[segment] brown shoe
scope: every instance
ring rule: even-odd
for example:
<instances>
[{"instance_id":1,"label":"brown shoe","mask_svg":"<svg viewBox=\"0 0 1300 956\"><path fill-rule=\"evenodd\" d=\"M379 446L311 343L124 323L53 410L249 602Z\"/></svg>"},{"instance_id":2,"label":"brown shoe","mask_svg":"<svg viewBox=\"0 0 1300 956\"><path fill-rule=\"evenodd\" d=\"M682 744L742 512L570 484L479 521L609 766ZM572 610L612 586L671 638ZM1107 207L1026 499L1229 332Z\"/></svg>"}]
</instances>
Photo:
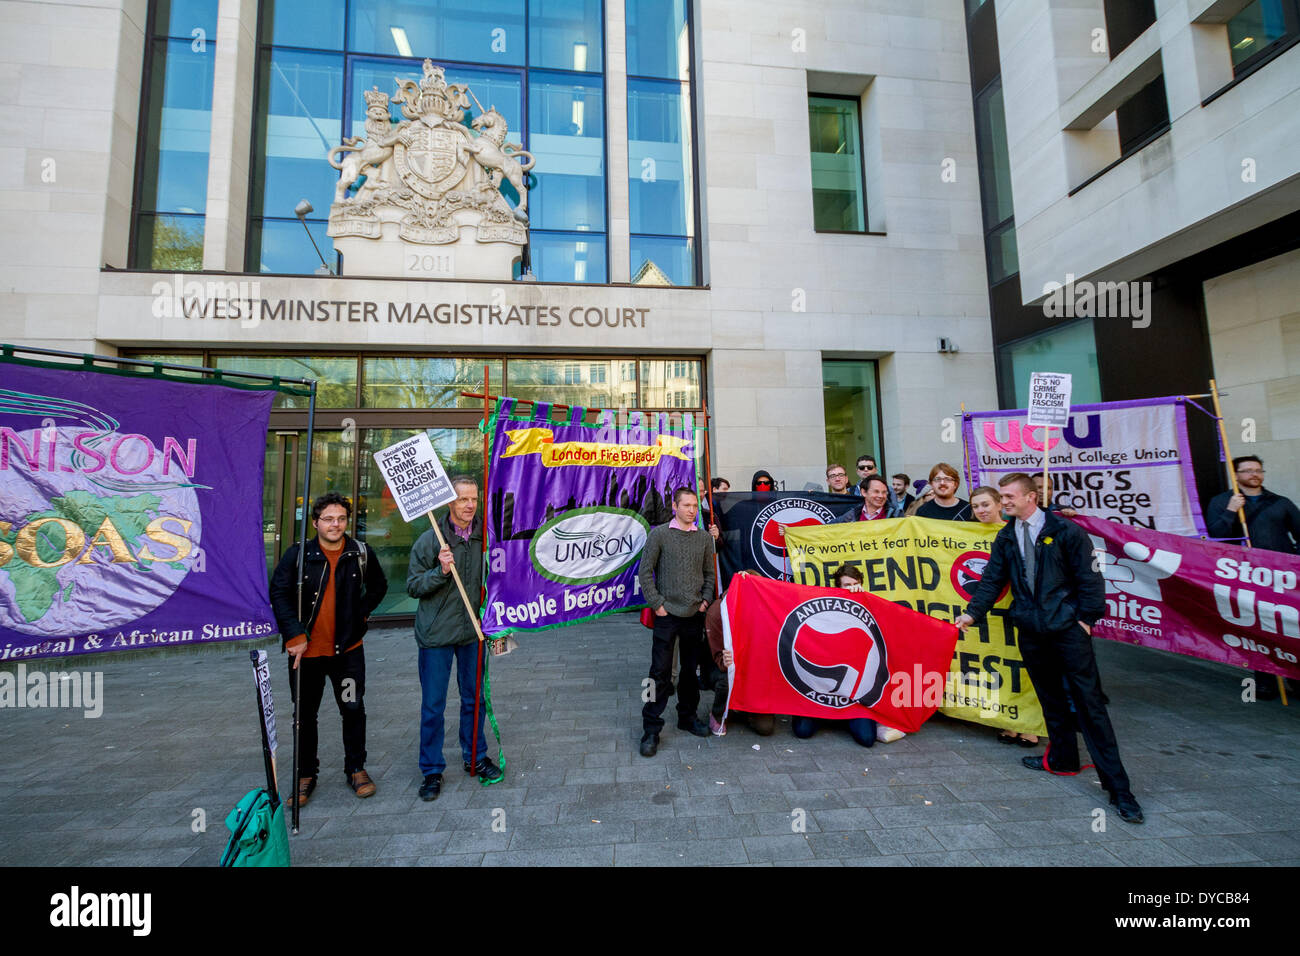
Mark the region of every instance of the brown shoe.
<instances>
[{"instance_id":1,"label":"brown shoe","mask_svg":"<svg viewBox=\"0 0 1300 956\"><path fill-rule=\"evenodd\" d=\"M349 776L349 782L351 787L359 798L366 798L372 796L376 791L376 786L364 769L354 773Z\"/></svg>"},{"instance_id":2,"label":"brown shoe","mask_svg":"<svg viewBox=\"0 0 1300 956\"><path fill-rule=\"evenodd\" d=\"M317 782L316 777L299 777L297 796L297 806L300 808L306 805L311 795L314 791ZM295 804L295 797L291 795L285 799L285 806L292 809Z\"/></svg>"}]
</instances>

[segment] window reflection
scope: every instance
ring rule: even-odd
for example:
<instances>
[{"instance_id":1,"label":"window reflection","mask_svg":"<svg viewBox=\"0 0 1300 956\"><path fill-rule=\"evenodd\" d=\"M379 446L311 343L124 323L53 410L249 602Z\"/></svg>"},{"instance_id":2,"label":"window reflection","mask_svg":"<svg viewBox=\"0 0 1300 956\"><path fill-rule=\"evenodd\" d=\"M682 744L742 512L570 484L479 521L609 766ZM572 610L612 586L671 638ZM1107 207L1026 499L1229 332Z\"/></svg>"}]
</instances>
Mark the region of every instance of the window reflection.
<instances>
[{"instance_id":1,"label":"window reflection","mask_svg":"<svg viewBox=\"0 0 1300 956\"><path fill-rule=\"evenodd\" d=\"M483 400L463 397L461 391L481 392L484 364L489 367L490 394L500 394L503 364L500 359L488 360L469 358L429 358L394 356L364 358L364 386L362 392L362 406L376 408L481 408Z\"/></svg>"},{"instance_id":2,"label":"window reflection","mask_svg":"<svg viewBox=\"0 0 1300 956\"><path fill-rule=\"evenodd\" d=\"M700 383L700 361L676 359L672 360L644 360L640 362L640 406L651 408L661 407L672 408L701 408Z\"/></svg>"},{"instance_id":3,"label":"window reflection","mask_svg":"<svg viewBox=\"0 0 1300 956\"><path fill-rule=\"evenodd\" d=\"M603 68L601 52L601 34L602 12L600 0L529 0L530 66L566 70L600 72Z\"/></svg>"},{"instance_id":4,"label":"window reflection","mask_svg":"<svg viewBox=\"0 0 1300 956\"><path fill-rule=\"evenodd\" d=\"M664 279L673 286L690 286L695 284L693 240L686 238L671 238L631 236L632 283L647 285L663 284Z\"/></svg>"},{"instance_id":5,"label":"window reflection","mask_svg":"<svg viewBox=\"0 0 1300 956\"><path fill-rule=\"evenodd\" d=\"M509 391L511 396L520 399L555 402L572 406L611 408L621 405L634 406L636 388L635 369L629 368L630 364L613 360L599 360L576 358L556 358L552 359L512 359L509 364Z\"/></svg>"},{"instance_id":6,"label":"window reflection","mask_svg":"<svg viewBox=\"0 0 1300 956\"><path fill-rule=\"evenodd\" d=\"M689 56L686 4L686 0L626 0L627 48L627 69L629 76L657 77L683 80L689 78Z\"/></svg>"},{"instance_id":7,"label":"window reflection","mask_svg":"<svg viewBox=\"0 0 1300 956\"><path fill-rule=\"evenodd\" d=\"M529 247L533 274L540 281L579 283L606 283L606 236L599 234L551 234L533 231L530 236Z\"/></svg>"},{"instance_id":8,"label":"window reflection","mask_svg":"<svg viewBox=\"0 0 1300 956\"><path fill-rule=\"evenodd\" d=\"M865 230L865 204L863 200L861 146L858 117L858 103L854 100L825 97L809 97L809 121L813 192L814 226L816 230L861 232Z\"/></svg>"},{"instance_id":9,"label":"window reflection","mask_svg":"<svg viewBox=\"0 0 1300 956\"><path fill-rule=\"evenodd\" d=\"M688 87L678 83L643 80L628 80L628 108L629 208L632 232L676 236L693 236L692 157Z\"/></svg>"},{"instance_id":10,"label":"window reflection","mask_svg":"<svg viewBox=\"0 0 1300 956\"><path fill-rule=\"evenodd\" d=\"M523 65L526 50L525 0L441 0L437 3L420 3L409 0L351 0L350 49L358 52L485 63Z\"/></svg>"},{"instance_id":11,"label":"window reflection","mask_svg":"<svg viewBox=\"0 0 1300 956\"><path fill-rule=\"evenodd\" d=\"M321 260L303 228L303 224L297 220L268 220L255 221L250 235L249 254L256 253L259 258L251 264L251 270L269 274L313 274L321 267ZM308 220L307 227L326 261L337 275L339 257L334 251L331 239L326 235L327 223L322 220Z\"/></svg>"},{"instance_id":12,"label":"window reflection","mask_svg":"<svg viewBox=\"0 0 1300 956\"><path fill-rule=\"evenodd\" d=\"M263 355L214 355L212 359L214 366L225 369L291 378L318 380L316 402L317 408L355 408L357 400L357 358L298 355L269 356ZM294 408L307 409L309 397L278 393L272 408L281 409Z\"/></svg>"}]
</instances>

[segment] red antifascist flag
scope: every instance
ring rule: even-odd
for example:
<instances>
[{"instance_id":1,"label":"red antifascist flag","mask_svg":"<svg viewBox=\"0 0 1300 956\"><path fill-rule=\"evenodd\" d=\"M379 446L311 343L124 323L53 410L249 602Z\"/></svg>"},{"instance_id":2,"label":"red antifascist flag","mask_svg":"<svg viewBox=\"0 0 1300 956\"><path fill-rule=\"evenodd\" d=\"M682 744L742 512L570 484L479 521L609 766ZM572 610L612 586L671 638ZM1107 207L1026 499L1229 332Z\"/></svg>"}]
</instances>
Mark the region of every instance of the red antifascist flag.
<instances>
[{"instance_id":1,"label":"red antifascist flag","mask_svg":"<svg viewBox=\"0 0 1300 956\"><path fill-rule=\"evenodd\" d=\"M916 732L939 706L958 635L955 626L866 593L772 581L753 574L735 575L724 598L722 612L725 644L735 659L729 673L729 708L747 712L843 719L866 716L904 732Z\"/></svg>"}]
</instances>

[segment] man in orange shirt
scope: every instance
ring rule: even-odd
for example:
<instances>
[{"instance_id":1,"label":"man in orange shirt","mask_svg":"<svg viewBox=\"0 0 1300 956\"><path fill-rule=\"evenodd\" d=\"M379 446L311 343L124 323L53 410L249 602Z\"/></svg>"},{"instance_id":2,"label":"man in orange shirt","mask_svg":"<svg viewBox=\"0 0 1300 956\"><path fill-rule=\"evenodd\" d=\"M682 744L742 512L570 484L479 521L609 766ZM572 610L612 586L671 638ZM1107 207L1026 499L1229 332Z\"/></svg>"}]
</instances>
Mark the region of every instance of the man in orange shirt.
<instances>
[{"instance_id":1,"label":"man in orange shirt","mask_svg":"<svg viewBox=\"0 0 1300 956\"><path fill-rule=\"evenodd\" d=\"M298 692L294 672L301 668L301 700L299 708L299 775L296 798L303 807L314 790L319 769L317 715L327 677L331 683L342 720L346 777L359 798L372 796L377 788L366 772L364 691L365 663L362 642L369 617L387 593L387 582L373 549L347 536L345 531L351 512L351 502L336 492L329 492L312 503L312 520L318 535L306 543L301 586L297 580L299 546L295 544L286 551L271 578L270 597L285 650L291 655L290 678L291 696ZM295 797L289 796L285 803L292 807Z\"/></svg>"}]
</instances>

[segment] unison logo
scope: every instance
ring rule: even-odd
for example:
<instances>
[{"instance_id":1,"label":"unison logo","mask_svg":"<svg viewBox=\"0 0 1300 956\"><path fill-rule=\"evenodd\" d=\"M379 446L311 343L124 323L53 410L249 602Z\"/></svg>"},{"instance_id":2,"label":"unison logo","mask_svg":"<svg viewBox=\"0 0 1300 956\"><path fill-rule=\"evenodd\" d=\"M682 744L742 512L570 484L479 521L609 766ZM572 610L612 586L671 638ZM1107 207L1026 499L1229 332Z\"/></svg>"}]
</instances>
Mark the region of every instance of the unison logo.
<instances>
[{"instance_id":1,"label":"unison logo","mask_svg":"<svg viewBox=\"0 0 1300 956\"><path fill-rule=\"evenodd\" d=\"M602 582L619 574L637 560L646 542L650 526L645 518L635 511L595 506L566 512L543 525L534 536L530 546L530 559L538 574L557 583L579 585Z\"/></svg>"}]
</instances>

